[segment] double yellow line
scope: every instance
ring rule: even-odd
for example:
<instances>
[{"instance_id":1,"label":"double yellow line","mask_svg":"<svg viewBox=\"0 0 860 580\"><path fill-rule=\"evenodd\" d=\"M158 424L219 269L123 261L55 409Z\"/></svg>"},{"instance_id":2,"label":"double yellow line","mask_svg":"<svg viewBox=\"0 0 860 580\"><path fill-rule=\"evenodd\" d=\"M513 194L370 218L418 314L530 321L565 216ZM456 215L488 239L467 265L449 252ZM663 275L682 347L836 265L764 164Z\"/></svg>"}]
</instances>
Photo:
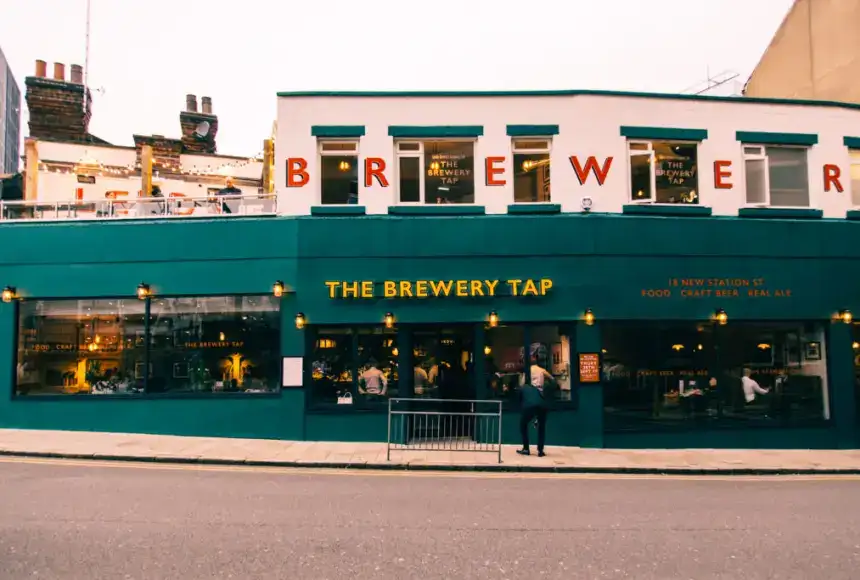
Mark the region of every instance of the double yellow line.
<instances>
[{"instance_id":1,"label":"double yellow line","mask_svg":"<svg viewBox=\"0 0 860 580\"><path fill-rule=\"evenodd\" d=\"M860 475L837 475L833 474L811 475L767 475L761 476L739 475L659 475L637 474L597 474L506 472L470 472L395 469L391 470L316 468L192 464L178 464L150 462L12 457L0 457L0 463L21 464L83 468L143 469L166 471L184 471L259 474L367 477L418 477L462 479L540 479L553 480L562 479L585 480L633 480L670 481L685 480L738 482L743 481L768 482L801 481L860 481Z\"/></svg>"}]
</instances>

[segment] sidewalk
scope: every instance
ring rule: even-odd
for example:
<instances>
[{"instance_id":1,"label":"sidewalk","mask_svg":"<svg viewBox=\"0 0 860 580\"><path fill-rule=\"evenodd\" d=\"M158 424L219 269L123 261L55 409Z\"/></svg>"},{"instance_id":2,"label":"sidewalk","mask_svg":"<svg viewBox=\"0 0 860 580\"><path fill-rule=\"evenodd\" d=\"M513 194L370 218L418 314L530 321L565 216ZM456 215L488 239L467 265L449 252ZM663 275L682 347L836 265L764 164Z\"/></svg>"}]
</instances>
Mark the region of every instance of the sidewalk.
<instances>
[{"instance_id":1,"label":"sidewalk","mask_svg":"<svg viewBox=\"0 0 860 580\"><path fill-rule=\"evenodd\" d=\"M488 471L524 471L535 472L722 475L771 474L860 474L860 450L729 450L719 449L635 450L548 447L546 458L519 456L515 446L504 446L501 465L495 453L459 452L391 451L391 461L386 461L386 445L382 443L305 442L107 433L0 429L0 455L86 459L239 465L262 465L292 467Z\"/></svg>"}]
</instances>

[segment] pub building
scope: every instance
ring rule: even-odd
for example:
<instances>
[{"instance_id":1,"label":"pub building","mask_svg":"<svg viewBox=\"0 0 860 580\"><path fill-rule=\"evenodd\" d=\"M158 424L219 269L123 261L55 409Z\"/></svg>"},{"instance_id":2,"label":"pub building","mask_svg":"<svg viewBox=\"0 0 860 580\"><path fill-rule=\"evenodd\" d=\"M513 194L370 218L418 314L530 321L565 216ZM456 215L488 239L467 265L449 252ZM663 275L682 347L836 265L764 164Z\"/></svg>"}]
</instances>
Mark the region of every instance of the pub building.
<instances>
[{"instance_id":1,"label":"pub building","mask_svg":"<svg viewBox=\"0 0 860 580\"><path fill-rule=\"evenodd\" d=\"M495 399L503 401L503 440L517 443L518 391L533 360L554 376L545 393L550 405L548 445L632 448L700 447L827 448L858 446L857 378L860 337L851 312L860 312L860 106L842 103L591 91L462 93L280 93L274 156L277 210L274 214L0 221L0 388L0 427L108 431L301 440L386 441L389 398Z\"/></svg>"}]
</instances>

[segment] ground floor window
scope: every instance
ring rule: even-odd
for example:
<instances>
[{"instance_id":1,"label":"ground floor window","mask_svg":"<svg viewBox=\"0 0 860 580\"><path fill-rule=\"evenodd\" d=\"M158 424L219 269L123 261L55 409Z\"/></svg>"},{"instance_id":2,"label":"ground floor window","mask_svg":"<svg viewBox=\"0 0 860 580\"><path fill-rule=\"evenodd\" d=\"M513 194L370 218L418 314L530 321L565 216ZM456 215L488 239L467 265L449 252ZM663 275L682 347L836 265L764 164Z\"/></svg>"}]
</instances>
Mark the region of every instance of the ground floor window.
<instances>
[{"instance_id":1,"label":"ground floor window","mask_svg":"<svg viewBox=\"0 0 860 580\"><path fill-rule=\"evenodd\" d=\"M120 395L177 392L230 392L245 393L278 391L280 381L279 310L277 300L269 296L222 296L199 298L188 297L176 298L71 300L28 300L20 303L18 322L18 354L16 364L16 394L25 396L46 395Z\"/></svg>"},{"instance_id":2,"label":"ground floor window","mask_svg":"<svg viewBox=\"0 0 860 580\"><path fill-rule=\"evenodd\" d=\"M313 404L329 404L363 406L386 402L387 398L398 396L398 352L395 330L377 326L361 327L335 327L310 329L309 334L312 341L310 361L311 389L310 397Z\"/></svg>"},{"instance_id":3,"label":"ground floor window","mask_svg":"<svg viewBox=\"0 0 860 580\"><path fill-rule=\"evenodd\" d=\"M826 333L824 324L805 322L732 323L726 326L698 323L639 323L609 322L602 325L603 345L604 402L608 428L703 424L777 424L789 422L829 419L826 355Z\"/></svg>"},{"instance_id":4,"label":"ground floor window","mask_svg":"<svg viewBox=\"0 0 860 580\"><path fill-rule=\"evenodd\" d=\"M486 363L489 375L489 395L493 398L501 398L517 402L521 387L527 383L542 386L545 399L568 401L572 399L572 387L570 358L571 346L570 333L562 326L555 324L514 324L488 329L485 351Z\"/></svg>"}]
</instances>

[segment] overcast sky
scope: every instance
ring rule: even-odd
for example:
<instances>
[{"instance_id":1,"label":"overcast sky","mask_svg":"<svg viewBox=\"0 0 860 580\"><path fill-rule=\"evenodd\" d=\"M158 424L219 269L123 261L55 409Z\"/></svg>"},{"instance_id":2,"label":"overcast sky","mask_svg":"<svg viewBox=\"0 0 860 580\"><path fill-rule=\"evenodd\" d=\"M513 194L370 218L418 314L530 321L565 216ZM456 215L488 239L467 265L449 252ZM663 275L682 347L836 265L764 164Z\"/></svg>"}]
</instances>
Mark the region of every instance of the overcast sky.
<instances>
[{"instance_id":1,"label":"overcast sky","mask_svg":"<svg viewBox=\"0 0 860 580\"><path fill-rule=\"evenodd\" d=\"M678 93L720 72L733 69L745 82L790 6L793 0L435 0L431 3L406 0L223 1L215 0L91 0L90 88L96 89L90 132L115 144L132 144L132 133L179 137L178 117L187 93L212 96L214 112L219 115L218 152L249 156L260 151L275 118L276 92L292 90L377 90L608 89ZM23 91L24 77L33 74L35 59L56 62L85 64L86 0L1 0L0 44Z\"/></svg>"}]
</instances>

